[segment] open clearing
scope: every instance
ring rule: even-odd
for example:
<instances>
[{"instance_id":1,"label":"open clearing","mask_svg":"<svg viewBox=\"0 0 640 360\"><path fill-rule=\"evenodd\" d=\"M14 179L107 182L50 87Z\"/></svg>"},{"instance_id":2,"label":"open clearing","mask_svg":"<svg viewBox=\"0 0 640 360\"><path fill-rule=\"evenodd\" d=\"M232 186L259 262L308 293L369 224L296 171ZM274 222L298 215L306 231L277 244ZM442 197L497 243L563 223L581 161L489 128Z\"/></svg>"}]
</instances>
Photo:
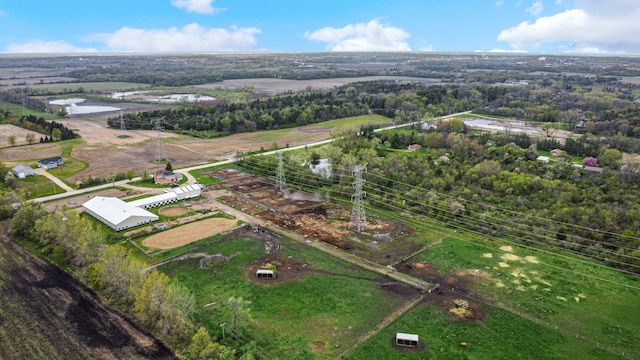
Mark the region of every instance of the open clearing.
<instances>
[{"instance_id":1,"label":"open clearing","mask_svg":"<svg viewBox=\"0 0 640 360\"><path fill-rule=\"evenodd\" d=\"M256 93L263 96L269 96L279 94L288 91L301 91L309 88L318 89L322 89L333 88L355 82L366 81L392 80L406 82L414 81L429 84L435 84L440 83L440 79L422 78L395 76L369 76L365 77L301 80L274 79L270 78L244 79L237 79L225 80L219 83L211 83L193 86L196 89L234 89L253 88Z\"/></svg>"},{"instance_id":2,"label":"open clearing","mask_svg":"<svg viewBox=\"0 0 640 360\"><path fill-rule=\"evenodd\" d=\"M214 235L232 228L238 224L236 220L221 218L210 218L183 225L162 231L147 238L143 242L144 246L154 249L168 249L180 246Z\"/></svg>"},{"instance_id":3,"label":"open clearing","mask_svg":"<svg viewBox=\"0 0 640 360\"><path fill-rule=\"evenodd\" d=\"M225 235L212 244L193 251L193 257L186 256L184 260L171 262L161 266L160 270L177 279L195 294L200 314L214 321L208 330L221 337L220 323L228 322L230 316L225 301L232 296L241 297L252 302L250 306L253 320L242 332L258 343L260 349L266 357L276 359L334 359L383 322L391 314L413 302L421 296L419 291L411 287L352 265L322 252L263 229L257 232L251 227L241 227ZM273 279L257 278L254 272L265 264L271 264L277 267L277 277ZM206 254L228 259L212 267L202 268L202 257Z\"/></svg>"},{"instance_id":4,"label":"open clearing","mask_svg":"<svg viewBox=\"0 0 640 360\"><path fill-rule=\"evenodd\" d=\"M26 138L26 134L34 134L35 143L38 143L40 140L41 134L28 130L9 124L0 124L0 148L9 147L10 145L8 140L9 136L15 136L15 145L28 145Z\"/></svg>"}]
</instances>

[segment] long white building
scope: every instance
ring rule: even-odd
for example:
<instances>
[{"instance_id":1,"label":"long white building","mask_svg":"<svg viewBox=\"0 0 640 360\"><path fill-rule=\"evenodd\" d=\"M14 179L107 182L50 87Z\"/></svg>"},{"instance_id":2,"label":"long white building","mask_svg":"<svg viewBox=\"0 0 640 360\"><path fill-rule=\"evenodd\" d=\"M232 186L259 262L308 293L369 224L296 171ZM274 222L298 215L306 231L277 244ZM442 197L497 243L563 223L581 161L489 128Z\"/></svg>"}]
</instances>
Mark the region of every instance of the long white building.
<instances>
[{"instance_id":1,"label":"long white building","mask_svg":"<svg viewBox=\"0 0 640 360\"><path fill-rule=\"evenodd\" d=\"M158 216L142 208L137 207L125 202L118 198L110 197L96 196L83 204L84 211L118 232L119 231L159 220Z\"/></svg>"},{"instance_id":2,"label":"long white building","mask_svg":"<svg viewBox=\"0 0 640 360\"><path fill-rule=\"evenodd\" d=\"M201 187L198 185L188 185L182 187L174 188L169 190L165 193L158 195L129 202L125 202L118 198L97 196L86 202L82 205L85 211L114 230L119 231L156 221L160 218L158 216L146 210L147 209L164 205L178 201L196 197L201 195Z\"/></svg>"}]
</instances>

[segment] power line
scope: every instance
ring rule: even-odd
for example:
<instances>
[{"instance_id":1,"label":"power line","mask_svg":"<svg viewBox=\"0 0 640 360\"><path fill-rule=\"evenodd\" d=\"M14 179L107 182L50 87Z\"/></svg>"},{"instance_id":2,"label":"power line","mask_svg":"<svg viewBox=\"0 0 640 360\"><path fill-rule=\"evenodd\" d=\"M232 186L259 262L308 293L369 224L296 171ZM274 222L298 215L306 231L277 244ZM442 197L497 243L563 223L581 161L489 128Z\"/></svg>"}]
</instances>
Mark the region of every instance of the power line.
<instances>
[{"instance_id":1,"label":"power line","mask_svg":"<svg viewBox=\"0 0 640 360\"><path fill-rule=\"evenodd\" d=\"M363 186L365 182L362 176L362 172L366 170L366 165L356 165L353 170L353 175L356 177L353 183L354 192L351 198L353 205L350 221L348 228L353 229L360 233L367 225L365 210L363 206L363 198L366 197L366 192L363 191Z\"/></svg>"},{"instance_id":2,"label":"power line","mask_svg":"<svg viewBox=\"0 0 640 360\"><path fill-rule=\"evenodd\" d=\"M546 250L535 248L521 243L517 243L503 238L502 241L518 246L537 251L541 251L550 255L564 258L566 260L576 261L609 269L631 275L636 275L635 273L619 269L614 268L601 264L590 262L579 258L571 257ZM386 206L391 207L395 210L411 214L418 215L406 209L395 206L385 199L377 201ZM448 224L451 226L474 233L485 238L486 234L459 226L454 224ZM318 188L320 187L315 187L311 184L306 183L297 185L304 187ZM298 171L297 173L312 179L316 177L309 174L305 174ZM339 192L342 196L349 197L350 194L333 190L335 194ZM577 252L573 253L583 258L585 254ZM549 244L537 243L545 247L549 247ZM527 239L519 238L525 243L530 240ZM254 162L258 167L263 165L257 162ZM593 277L593 276L586 274L579 274L584 276ZM266 171L263 167L261 175ZM596 279L607 281L606 279L598 278ZM553 267L560 268L560 267L549 265ZM469 225L467 222L463 224ZM629 265L636 265L623 263ZM374 198L371 200L375 200L375 196ZM555 248L557 250L563 250ZM298 184L294 181L295 184Z\"/></svg>"},{"instance_id":3,"label":"power line","mask_svg":"<svg viewBox=\"0 0 640 360\"><path fill-rule=\"evenodd\" d=\"M278 165L276 183L276 189L280 191L283 191L286 187L287 186L286 181L283 163L283 155L281 151L277 152Z\"/></svg>"}]
</instances>

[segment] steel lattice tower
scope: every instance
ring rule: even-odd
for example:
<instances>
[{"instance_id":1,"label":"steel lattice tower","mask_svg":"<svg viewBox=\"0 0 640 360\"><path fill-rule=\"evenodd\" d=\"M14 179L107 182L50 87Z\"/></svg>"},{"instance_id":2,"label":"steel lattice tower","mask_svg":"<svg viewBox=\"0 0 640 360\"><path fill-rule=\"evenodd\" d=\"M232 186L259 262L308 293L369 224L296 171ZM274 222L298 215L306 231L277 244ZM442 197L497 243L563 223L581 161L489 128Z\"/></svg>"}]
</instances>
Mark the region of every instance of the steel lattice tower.
<instances>
[{"instance_id":1,"label":"steel lattice tower","mask_svg":"<svg viewBox=\"0 0 640 360\"><path fill-rule=\"evenodd\" d=\"M155 124L155 128L157 135L156 149L156 153L155 162L163 162L168 160L164 146L162 141L162 137L161 133L163 129L163 128L160 124L160 122L164 119L160 118L159 119L155 119L151 121L156 123Z\"/></svg>"},{"instance_id":2,"label":"steel lattice tower","mask_svg":"<svg viewBox=\"0 0 640 360\"><path fill-rule=\"evenodd\" d=\"M359 234L367 225L366 216L362 198L366 197L366 192L363 191L363 186L365 182L362 176L362 171L366 171L366 164L364 165L356 165L353 170L352 174L356 177L353 184L355 191L351 198L353 205L349 226L350 229L355 229Z\"/></svg>"},{"instance_id":3,"label":"steel lattice tower","mask_svg":"<svg viewBox=\"0 0 640 360\"><path fill-rule=\"evenodd\" d=\"M278 157L278 168L276 182L276 189L280 191L284 190L287 186L286 181L283 164L283 157L282 152L278 151L277 153Z\"/></svg>"},{"instance_id":4,"label":"steel lattice tower","mask_svg":"<svg viewBox=\"0 0 640 360\"><path fill-rule=\"evenodd\" d=\"M120 128L121 132L120 137L127 137L126 132L125 122L123 117L123 113L121 110L120 115Z\"/></svg>"}]
</instances>

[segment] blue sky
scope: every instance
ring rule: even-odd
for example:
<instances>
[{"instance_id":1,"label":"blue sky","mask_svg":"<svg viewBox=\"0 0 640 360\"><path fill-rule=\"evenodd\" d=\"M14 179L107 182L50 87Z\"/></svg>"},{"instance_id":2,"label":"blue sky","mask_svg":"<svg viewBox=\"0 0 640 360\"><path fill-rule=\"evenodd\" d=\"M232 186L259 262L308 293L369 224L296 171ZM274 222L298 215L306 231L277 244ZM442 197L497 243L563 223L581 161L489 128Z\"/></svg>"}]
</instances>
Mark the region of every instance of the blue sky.
<instances>
[{"instance_id":1,"label":"blue sky","mask_svg":"<svg viewBox=\"0 0 640 360\"><path fill-rule=\"evenodd\" d=\"M0 0L0 53L144 52L289 51L417 51L458 52L523 51L535 53L587 53L640 54L640 0L321 0L76 0Z\"/></svg>"}]
</instances>

